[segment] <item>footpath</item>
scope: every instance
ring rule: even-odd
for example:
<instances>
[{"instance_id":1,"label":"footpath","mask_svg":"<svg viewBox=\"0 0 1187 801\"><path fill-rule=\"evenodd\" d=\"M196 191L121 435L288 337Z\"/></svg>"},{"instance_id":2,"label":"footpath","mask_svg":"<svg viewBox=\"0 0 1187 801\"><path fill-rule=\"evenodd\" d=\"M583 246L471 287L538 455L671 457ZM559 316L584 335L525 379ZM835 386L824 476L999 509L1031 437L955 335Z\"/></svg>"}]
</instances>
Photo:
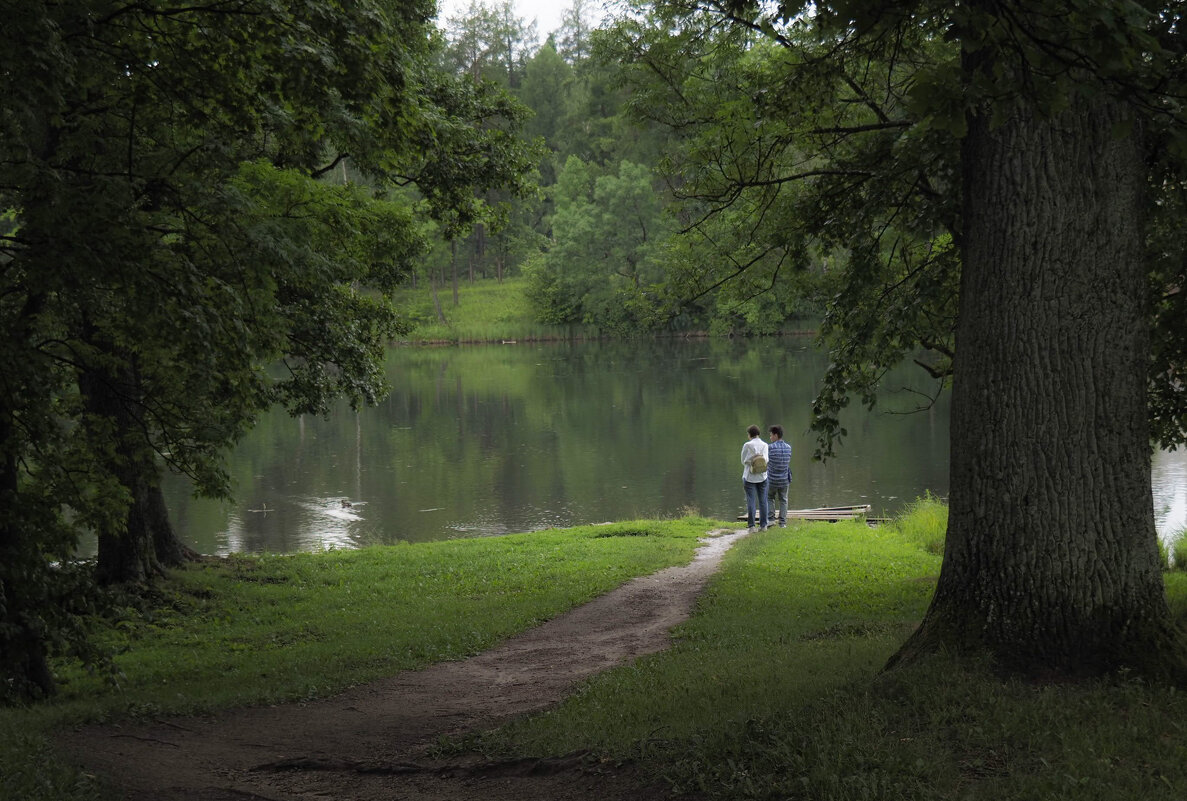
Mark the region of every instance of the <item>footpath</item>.
<instances>
[{"instance_id":1,"label":"footpath","mask_svg":"<svg viewBox=\"0 0 1187 801\"><path fill-rule=\"evenodd\" d=\"M327 801L394 801L401 799L469 801L643 801L663 798L663 788L636 769L603 765L581 753L558 759L524 759L490 764L474 758L445 762L427 758L426 750L441 737L488 729L510 719L556 705L589 676L668 647L670 630L689 617L697 598L727 552L746 532L718 530L708 532L691 563L630 581L615 590L475 657L402 674L314 702L234 710L214 716L170 719L132 725L87 727L62 736L59 745L89 772L105 777L131 801Z\"/></svg>"}]
</instances>

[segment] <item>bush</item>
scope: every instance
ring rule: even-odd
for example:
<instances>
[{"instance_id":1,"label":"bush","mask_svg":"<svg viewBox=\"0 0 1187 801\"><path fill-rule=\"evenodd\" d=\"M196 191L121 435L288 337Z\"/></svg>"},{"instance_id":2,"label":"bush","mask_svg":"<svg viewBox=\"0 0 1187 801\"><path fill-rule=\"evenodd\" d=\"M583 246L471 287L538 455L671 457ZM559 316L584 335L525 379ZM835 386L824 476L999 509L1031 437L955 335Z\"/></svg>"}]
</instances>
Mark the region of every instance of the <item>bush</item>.
<instances>
[{"instance_id":1,"label":"bush","mask_svg":"<svg viewBox=\"0 0 1187 801\"><path fill-rule=\"evenodd\" d=\"M1169 552L1169 560L1164 560L1169 569L1183 571L1187 571L1187 527L1176 532L1170 539L1166 547Z\"/></svg>"},{"instance_id":2,"label":"bush","mask_svg":"<svg viewBox=\"0 0 1187 801\"><path fill-rule=\"evenodd\" d=\"M942 554L944 549L948 517L948 507L942 499L927 493L912 503L888 525L903 537L915 542L929 553Z\"/></svg>"}]
</instances>

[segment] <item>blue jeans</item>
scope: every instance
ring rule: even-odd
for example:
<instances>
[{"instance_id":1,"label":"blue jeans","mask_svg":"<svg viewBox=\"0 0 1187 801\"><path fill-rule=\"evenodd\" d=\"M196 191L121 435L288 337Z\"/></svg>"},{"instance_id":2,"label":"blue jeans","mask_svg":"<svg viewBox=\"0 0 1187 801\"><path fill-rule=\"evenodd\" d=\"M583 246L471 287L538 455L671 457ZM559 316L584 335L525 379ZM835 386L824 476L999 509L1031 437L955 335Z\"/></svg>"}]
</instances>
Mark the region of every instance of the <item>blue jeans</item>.
<instances>
[{"instance_id":1,"label":"blue jeans","mask_svg":"<svg viewBox=\"0 0 1187 801\"><path fill-rule=\"evenodd\" d=\"M789 485L777 486L779 485L770 484L768 479L768 486L767 493L769 508L772 518L776 509L776 504L778 504L778 508L780 520L780 525L785 525L788 506L788 495Z\"/></svg>"},{"instance_id":2,"label":"blue jeans","mask_svg":"<svg viewBox=\"0 0 1187 801\"><path fill-rule=\"evenodd\" d=\"M767 481L757 482L751 482L743 480L747 501L747 524L749 529L754 527L756 506L759 512L759 526L765 528L768 524L768 516Z\"/></svg>"}]
</instances>

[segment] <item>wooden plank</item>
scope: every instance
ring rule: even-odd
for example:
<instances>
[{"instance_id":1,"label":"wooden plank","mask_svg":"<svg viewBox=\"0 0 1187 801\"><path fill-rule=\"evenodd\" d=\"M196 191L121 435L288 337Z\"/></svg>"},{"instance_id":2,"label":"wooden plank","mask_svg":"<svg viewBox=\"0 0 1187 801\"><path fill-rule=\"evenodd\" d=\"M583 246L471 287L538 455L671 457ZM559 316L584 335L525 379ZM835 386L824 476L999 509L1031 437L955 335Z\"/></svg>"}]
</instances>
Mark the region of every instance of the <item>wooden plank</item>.
<instances>
[{"instance_id":1,"label":"wooden plank","mask_svg":"<svg viewBox=\"0 0 1187 801\"><path fill-rule=\"evenodd\" d=\"M821 507L805 509L788 510L789 517L795 515L820 516L832 515L845 516L857 516L867 514L871 509L870 505L855 505L853 506Z\"/></svg>"},{"instance_id":2,"label":"wooden plank","mask_svg":"<svg viewBox=\"0 0 1187 801\"><path fill-rule=\"evenodd\" d=\"M861 505L822 507L807 509L787 510L787 520L797 519L802 520L835 522L844 520L849 521L863 517L868 519L871 508L869 504ZM738 516L737 520L745 520L748 516L744 513ZM771 520L777 519L778 515L772 515Z\"/></svg>"}]
</instances>

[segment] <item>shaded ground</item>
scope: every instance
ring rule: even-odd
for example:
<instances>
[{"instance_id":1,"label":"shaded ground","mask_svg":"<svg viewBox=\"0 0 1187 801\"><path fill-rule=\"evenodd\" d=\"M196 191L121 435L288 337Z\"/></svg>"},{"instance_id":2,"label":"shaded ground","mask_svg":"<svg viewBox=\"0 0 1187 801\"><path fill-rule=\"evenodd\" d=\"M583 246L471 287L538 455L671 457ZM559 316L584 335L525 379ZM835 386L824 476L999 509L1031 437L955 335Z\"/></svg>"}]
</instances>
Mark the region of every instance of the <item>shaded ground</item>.
<instances>
[{"instance_id":1,"label":"shaded ground","mask_svg":"<svg viewBox=\"0 0 1187 801\"><path fill-rule=\"evenodd\" d=\"M236 710L210 717L189 717L132 726L89 727L64 735L60 744L88 770L108 778L132 801L214 801L328 799L339 801L394 801L398 799L485 801L547 799L630 801L661 798L664 792L651 778L575 756L556 760L523 760L507 763L436 763L424 756L424 749L441 735L477 731L560 702L581 679L668 646L670 629L687 618L698 595L725 553L745 532L711 531L690 565L671 568L632 581L606 595L470 659L442 664L359 687L323 701Z\"/></svg>"}]
</instances>

